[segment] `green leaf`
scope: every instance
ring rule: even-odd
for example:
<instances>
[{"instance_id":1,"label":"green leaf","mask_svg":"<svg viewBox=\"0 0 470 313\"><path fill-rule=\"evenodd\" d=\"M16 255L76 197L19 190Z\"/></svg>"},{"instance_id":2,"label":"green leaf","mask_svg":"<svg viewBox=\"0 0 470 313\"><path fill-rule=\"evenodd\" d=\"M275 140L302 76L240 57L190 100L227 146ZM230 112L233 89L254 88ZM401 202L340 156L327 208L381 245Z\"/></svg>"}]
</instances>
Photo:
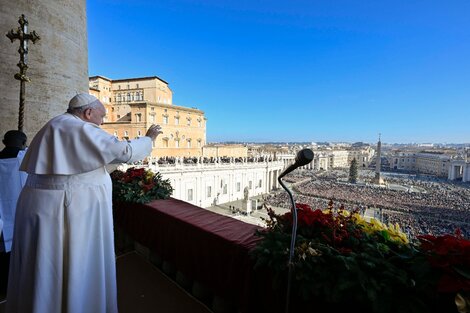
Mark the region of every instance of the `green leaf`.
<instances>
[{"instance_id":1,"label":"green leaf","mask_svg":"<svg viewBox=\"0 0 470 313\"><path fill-rule=\"evenodd\" d=\"M461 275L466 279L470 279L470 269L467 267L460 266L456 265L455 267L454 265L454 270Z\"/></svg>"}]
</instances>

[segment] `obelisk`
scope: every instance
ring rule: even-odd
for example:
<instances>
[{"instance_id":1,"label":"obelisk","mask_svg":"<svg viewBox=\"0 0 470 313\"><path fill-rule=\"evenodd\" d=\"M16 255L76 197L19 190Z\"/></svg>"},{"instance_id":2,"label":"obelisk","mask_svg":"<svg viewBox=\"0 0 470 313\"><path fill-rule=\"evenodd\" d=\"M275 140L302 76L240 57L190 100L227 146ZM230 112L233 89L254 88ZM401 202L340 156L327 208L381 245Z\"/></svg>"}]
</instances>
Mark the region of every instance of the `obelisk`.
<instances>
[{"instance_id":1,"label":"obelisk","mask_svg":"<svg viewBox=\"0 0 470 313\"><path fill-rule=\"evenodd\" d=\"M375 184L382 185L383 184L383 180L381 176L381 142L380 133L379 135L379 139L377 144L376 161L375 175L373 183L374 182Z\"/></svg>"}]
</instances>

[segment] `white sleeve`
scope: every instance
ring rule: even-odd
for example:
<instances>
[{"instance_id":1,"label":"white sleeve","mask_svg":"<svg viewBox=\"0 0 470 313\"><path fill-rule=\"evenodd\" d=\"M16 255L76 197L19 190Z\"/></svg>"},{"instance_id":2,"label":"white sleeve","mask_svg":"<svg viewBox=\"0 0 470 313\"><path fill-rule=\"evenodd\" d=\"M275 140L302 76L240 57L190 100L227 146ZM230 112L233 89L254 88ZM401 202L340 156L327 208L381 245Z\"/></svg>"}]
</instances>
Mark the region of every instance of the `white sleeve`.
<instances>
[{"instance_id":1,"label":"white sleeve","mask_svg":"<svg viewBox=\"0 0 470 313\"><path fill-rule=\"evenodd\" d=\"M120 157L112 161L111 163L130 163L135 162L141 160L150 155L152 148L152 141L150 137L145 136L137 139L132 140L128 141L127 146L126 152Z\"/></svg>"}]
</instances>

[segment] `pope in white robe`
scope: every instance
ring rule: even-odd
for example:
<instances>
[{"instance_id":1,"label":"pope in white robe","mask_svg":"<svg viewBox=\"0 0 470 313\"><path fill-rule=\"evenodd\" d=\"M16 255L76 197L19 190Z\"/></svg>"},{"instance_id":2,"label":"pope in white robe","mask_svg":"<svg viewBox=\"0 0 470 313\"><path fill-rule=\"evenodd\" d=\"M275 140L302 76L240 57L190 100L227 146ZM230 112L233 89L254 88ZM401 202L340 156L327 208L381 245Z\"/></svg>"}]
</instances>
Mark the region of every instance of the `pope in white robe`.
<instances>
[{"instance_id":1,"label":"pope in white robe","mask_svg":"<svg viewBox=\"0 0 470 313\"><path fill-rule=\"evenodd\" d=\"M152 124L145 137L130 141L121 141L99 128L106 113L103 105L93 95L79 94L70 100L68 113L53 118L41 129L31 142L20 168L28 174L28 178L18 200L15 222L7 296L6 311L12 313L94 313L117 312L116 278L112 210L112 186L110 177L104 166L110 163L134 162L150 155L153 140L161 133L160 126Z\"/></svg>"}]
</instances>

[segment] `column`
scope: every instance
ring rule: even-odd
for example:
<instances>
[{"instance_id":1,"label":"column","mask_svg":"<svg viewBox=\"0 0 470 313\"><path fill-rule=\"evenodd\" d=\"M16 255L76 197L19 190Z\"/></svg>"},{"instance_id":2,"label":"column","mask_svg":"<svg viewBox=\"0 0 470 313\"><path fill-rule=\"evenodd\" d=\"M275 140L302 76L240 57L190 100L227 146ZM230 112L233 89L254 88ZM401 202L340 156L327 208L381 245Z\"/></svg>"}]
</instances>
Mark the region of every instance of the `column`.
<instances>
[{"instance_id":1,"label":"column","mask_svg":"<svg viewBox=\"0 0 470 313\"><path fill-rule=\"evenodd\" d=\"M62 113L66 110L69 100L78 92L88 92L88 57L87 34L86 0L64 0L59 2L52 0L16 0L14 1L2 1L0 8L0 27L3 38L0 42L0 50L2 54L2 60L0 64L0 84L2 88L0 94L0 131L1 137L7 130L17 129L20 82L12 77L20 70L16 65L19 61L19 40L12 42L4 35L11 29L15 30L19 27L18 19L24 13L29 23L28 32L35 31L42 38L34 44L29 42L28 66L27 75L32 81L26 84L26 96L24 116L24 131L28 137L28 144L42 126L51 118Z\"/></svg>"},{"instance_id":2,"label":"column","mask_svg":"<svg viewBox=\"0 0 470 313\"><path fill-rule=\"evenodd\" d=\"M274 170L273 173L273 187L276 188L277 188L278 184L277 178L278 176L278 170Z\"/></svg>"},{"instance_id":3,"label":"column","mask_svg":"<svg viewBox=\"0 0 470 313\"><path fill-rule=\"evenodd\" d=\"M202 207L202 202L204 197L203 182L202 184L203 177L203 173L205 172L201 172L201 174L196 177L195 199L196 205Z\"/></svg>"},{"instance_id":4,"label":"column","mask_svg":"<svg viewBox=\"0 0 470 313\"><path fill-rule=\"evenodd\" d=\"M449 167L448 176L448 180L454 180L454 172L453 167L454 167L452 163L451 163Z\"/></svg>"},{"instance_id":5,"label":"column","mask_svg":"<svg viewBox=\"0 0 470 313\"><path fill-rule=\"evenodd\" d=\"M465 163L463 167L463 171L462 182L469 182L470 180L470 163Z\"/></svg>"}]
</instances>

